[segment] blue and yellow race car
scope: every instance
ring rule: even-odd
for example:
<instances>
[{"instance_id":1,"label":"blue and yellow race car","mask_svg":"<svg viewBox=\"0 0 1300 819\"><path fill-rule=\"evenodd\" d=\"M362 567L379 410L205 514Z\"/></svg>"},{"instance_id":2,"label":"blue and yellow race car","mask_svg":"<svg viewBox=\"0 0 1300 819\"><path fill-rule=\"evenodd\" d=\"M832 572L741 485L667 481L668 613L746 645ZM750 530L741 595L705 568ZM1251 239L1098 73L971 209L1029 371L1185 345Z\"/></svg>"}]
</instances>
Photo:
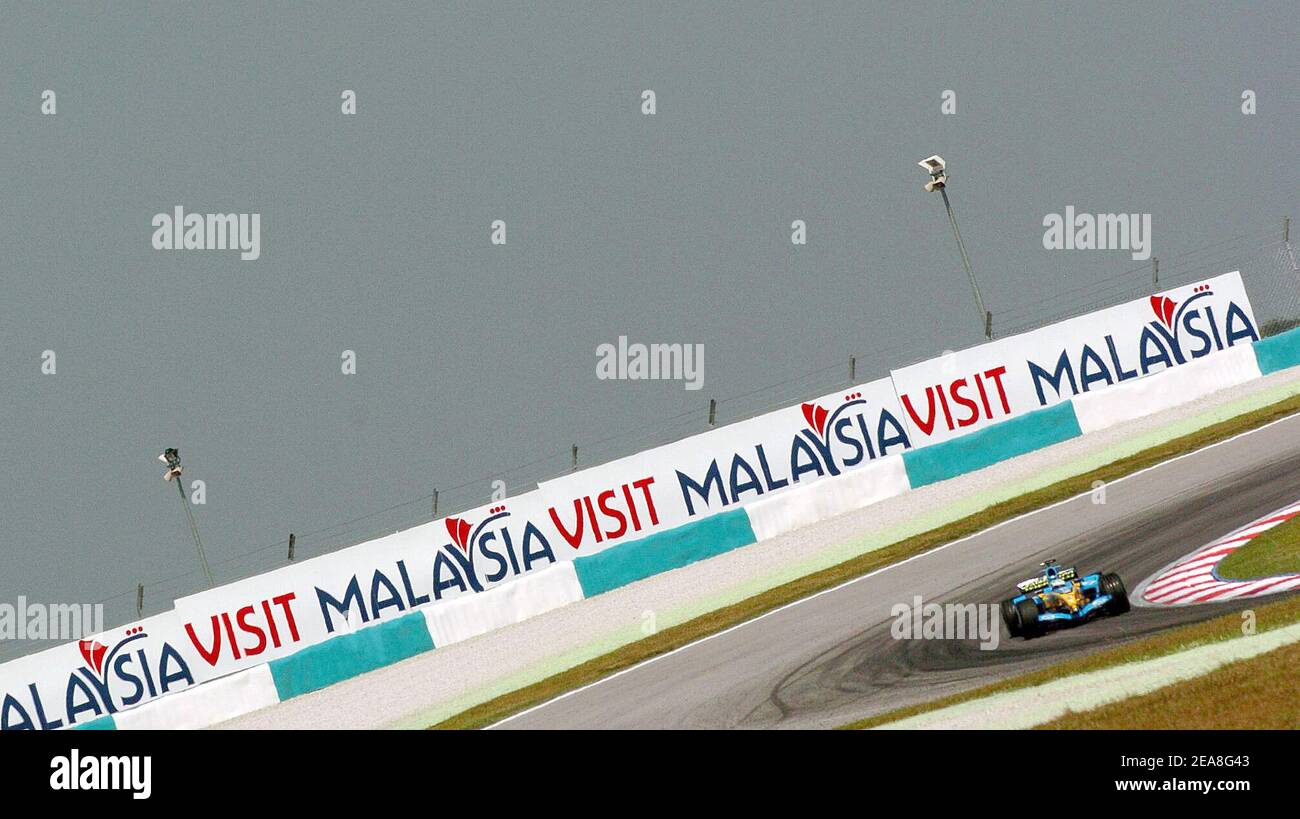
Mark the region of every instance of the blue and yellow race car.
<instances>
[{"instance_id":1,"label":"blue and yellow race car","mask_svg":"<svg viewBox=\"0 0 1300 819\"><path fill-rule=\"evenodd\" d=\"M1083 622L1100 615L1117 615L1129 611L1130 606L1125 587L1119 576L1113 573L1095 573L1080 578L1075 568L1060 568L1055 560L1048 560L1041 564L1045 570L1038 576L1017 584L1019 594L1001 602L1001 614L1011 636L1028 639L1042 634L1051 628Z\"/></svg>"}]
</instances>

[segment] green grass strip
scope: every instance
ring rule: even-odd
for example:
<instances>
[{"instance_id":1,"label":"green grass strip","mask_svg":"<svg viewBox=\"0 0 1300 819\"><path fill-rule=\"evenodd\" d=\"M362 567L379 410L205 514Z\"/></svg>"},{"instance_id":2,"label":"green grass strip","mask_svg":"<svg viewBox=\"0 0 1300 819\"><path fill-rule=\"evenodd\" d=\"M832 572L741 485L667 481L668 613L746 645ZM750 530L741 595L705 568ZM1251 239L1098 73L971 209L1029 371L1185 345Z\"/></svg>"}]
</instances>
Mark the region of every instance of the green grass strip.
<instances>
[{"instance_id":1,"label":"green grass strip","mask_svg":"<svg viewBox=\"0 0 1300 819\"><path fill-rule=\"evenodd\" d=\"M1216 571L1221 578L1233 580L1250 580L1300 572L1300 516L1261 533L1230 554L1217 565Z\"/></svg>"}]
</instances>

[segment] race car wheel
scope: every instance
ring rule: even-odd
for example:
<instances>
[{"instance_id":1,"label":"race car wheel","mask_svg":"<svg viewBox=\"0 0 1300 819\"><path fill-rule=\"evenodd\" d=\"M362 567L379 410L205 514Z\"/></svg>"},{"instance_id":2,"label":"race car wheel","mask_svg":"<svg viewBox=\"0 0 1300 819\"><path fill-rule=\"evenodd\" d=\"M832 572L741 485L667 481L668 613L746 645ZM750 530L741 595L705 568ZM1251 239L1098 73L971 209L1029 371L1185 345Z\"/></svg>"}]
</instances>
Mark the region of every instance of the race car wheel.
<instances>
[{"instance_id":1,"label":"race car wheel","mask_svg":"<svg viewBox=\"0 0 1300 819\"><path fill-rule=\"evenodd\" d=\"M1038 618L1039 613L1036 605L1030 600L1022 600L1016 604L1017 617L1019 624L1019 634L1027 639L1040 633Z\"/></svg>"},{"instance_id":2,"label":"race car wheel","mask_svg":"<svg viewBox=\"0 0 1300 819\"><path fill-rule=\"evenodd\" d=\"M1011 599L1006 599L1001 602L1001 614L1011 637L1016 637L1020 635L1020 626L1019 619L1016 608Z\"/></svg>"},{"instance_id":3,"label":"race car wheel","mask_svg":"<svg viewBox=\"0 0 1300 819\"><path fill-rule=\"evenodd\" d=\"M1120 577L1114 573L1106 573L1100 579L1099 585L1103 593L1111 596L1112 598L1107 607L1111 614L1121 614L1130 611L1130 605L1125 587Z\"/></svg>"}]
</instances>

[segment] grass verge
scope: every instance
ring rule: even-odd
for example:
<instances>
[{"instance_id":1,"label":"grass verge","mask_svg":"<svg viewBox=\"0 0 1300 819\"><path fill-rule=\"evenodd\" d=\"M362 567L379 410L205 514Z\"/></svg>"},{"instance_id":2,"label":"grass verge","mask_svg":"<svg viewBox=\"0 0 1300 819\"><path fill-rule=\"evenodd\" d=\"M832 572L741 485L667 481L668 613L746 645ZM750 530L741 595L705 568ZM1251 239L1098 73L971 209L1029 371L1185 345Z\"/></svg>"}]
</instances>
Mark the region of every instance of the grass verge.
<instances>
[{"instance_id":1,"label":"grass verge","mask_svg":"<svg viewBox=\"0 0 1300 819\"><path fill-rule=\"evenodd\" d=\"M1072 675L1160 657L1208 644L1242 636L1243 619L1239 611L1220 617L1171 629L1152 636L1070 661L1069 671ZM929 702L892 711L846 725L843 729L860 729L871 728L927 712L1012 690L1031 687L1059 680L1062 676L1059 669L1051 667ZM1300 596L1292 596L1279 601L1256 607L1242 606L1255 612L1255 631L1262 632L1300 622Z\"/></svg>"},{"instance_id":2,"label":"grass verge","mask_svg":"<svg viewBox=\"0 0 1300 819\"><path fill-rule=\"evenodd\" d=\"M1228 579L1245 580L1300 572L1300 516L1270 529L1252 539L1229 555L1217 565L1218 576Z\"/></svg>"},{"instance_id":3,"label":"grass verge","mask_svg":"<svg viewBox=\"0 0 1300 819\"><path fill-rule=\"evenodd\" d=\"M1133 697L1078 713L1069 713L1036 728L1042 729L1205 730L1300 729L1300 677L1294 671L1300 664L1300 643L1293 643L1255 657L1233 662L1202 676L1176 683L1146 694Z\"/></svg>"},{"instance_id":4,"label":"grass verge","mask_svg":"<svg viewBox=\"0 0 1300 819\"><path fill-rule=\"evenodd\" d=\"M1010 519L1091 490L1096 481L1108 482L1300 411L1300 396L1295 396L1202 429L1116 461L1105 466L987 508L965 518L795 580L632 643L527 686L486 701L430 727L437 729L468 729L484 727L526 709L655 656L662 654L753 618L771 610Z\"/></svg>"}]
</instances>

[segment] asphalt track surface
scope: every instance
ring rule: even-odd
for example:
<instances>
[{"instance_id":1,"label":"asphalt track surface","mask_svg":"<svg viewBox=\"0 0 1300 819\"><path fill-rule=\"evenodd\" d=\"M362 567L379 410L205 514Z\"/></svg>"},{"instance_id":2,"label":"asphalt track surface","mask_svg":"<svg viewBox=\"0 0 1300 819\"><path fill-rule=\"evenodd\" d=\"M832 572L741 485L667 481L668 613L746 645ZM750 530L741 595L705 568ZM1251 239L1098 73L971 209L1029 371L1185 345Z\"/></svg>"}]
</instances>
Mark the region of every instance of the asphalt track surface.
<instances>
[{"instance_id":1,"label":"asphalt track surface","mask_svg":"<svg viewBox=\"0 0 1300 819\"><path fill-rule=\"evenodd\" d=\"M1300 416L1295 416L1109 484L1103 505L1088 494L1035 512L809 598L644 663L504 721L497 728L824 728L964 690L1043 667L1068 664L1085 653L1183 624L1250 607L1250 601L1183 607L1135 607L1126 615L1104 618L1028 641L1009 638L1003 628L997 649L981 650L977 641L893 639L890 609L919 595L927 602L996 602L1012 594L1015 582L1034 575L1041 560L1055 558L1084 572L1118 571L1130 590L1177 558L1300 497Z\"/></svg>"}]
</instances>

